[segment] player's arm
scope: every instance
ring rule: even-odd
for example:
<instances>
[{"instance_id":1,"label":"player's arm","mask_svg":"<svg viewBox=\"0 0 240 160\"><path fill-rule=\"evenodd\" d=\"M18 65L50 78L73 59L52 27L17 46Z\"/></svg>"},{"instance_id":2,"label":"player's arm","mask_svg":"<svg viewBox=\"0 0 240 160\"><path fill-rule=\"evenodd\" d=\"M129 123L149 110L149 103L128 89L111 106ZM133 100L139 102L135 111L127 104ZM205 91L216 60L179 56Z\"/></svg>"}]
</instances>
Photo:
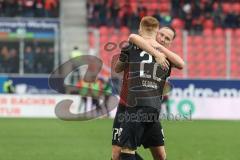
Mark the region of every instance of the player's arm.
<instances>
[{"instance_id":1,"label":"player's arm","mask_svg":"<svg viewBox=\"0 0 240 160\"><path fill-rule=\"evenodd\" d=\"M159 52L155 49L149 44L144 39L138 35L134 34L131 34L129 37L129 41L135 44L143 50L147 52L153 56L156 57L158 57L158 59L156 59L157 63L160 64L163 68L167 70L168 69L170 65L166 58L166 57L163 53Z\"/></svg>"},{"instance_id":2,"label":"player's arm","mask_svg":"<svg viewBox=\"0 0 240 160\"><path fill-rule=\"evenodd\" d=\"M118 73L122 72L124 70L126 63L124 62L120 62L122 61L118 60L115 67L115 72Z\"/></svg>"},{"instance_id":3,"label":"player's arm","mask_svg":"<svg viewBox=\"0 0 240 160\"><path fill-rule=\"evenodd\" d=\"M185 64L185 63L182 58L175 53L171 51L162 45L158 43L157 42L157 46L161 51L162 52L163 52L172 63L174 66L175 67L179 69L183 69Z\"/></svg>"},{"instance_id":4,"label":"player's arm","mask_svg":"<svg viewBox=\"0 0 240 160\"><path fill-rule=\"evenodd\" d=\"M129 41L134 43L142 49L146 51L150 54L156 58L156 62L161 57L163 53L171 62L175 67L179 69L183 69L184 65L184 62L181 57L166 48L158 43L156 47L157 47L162 51L160 52L155 49L145 40L140 36L135 34L131 34L129 37Z\"/></svg>"},{"instance_id":5,"label":"player's arm","mask_svg":"<svg viewBox=\"0 0 240 160\"><path fill-rule=\"evenodd\" d=\"M122 72L125 68L127 64L128 58L128 54L122 51L121 52L121 53L118 60L117 61L116 65L115 66L115 72L118 73Z\"/></svg>"}]
</instances>

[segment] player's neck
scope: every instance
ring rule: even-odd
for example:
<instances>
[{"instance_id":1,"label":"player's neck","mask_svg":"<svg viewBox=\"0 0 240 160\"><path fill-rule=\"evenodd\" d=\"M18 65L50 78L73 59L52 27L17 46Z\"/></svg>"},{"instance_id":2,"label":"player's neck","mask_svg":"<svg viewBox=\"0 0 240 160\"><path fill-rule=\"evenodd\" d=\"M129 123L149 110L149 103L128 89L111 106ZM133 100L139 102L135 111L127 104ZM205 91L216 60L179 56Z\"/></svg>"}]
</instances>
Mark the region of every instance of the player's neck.
<instances>
[{"instance_id":1,"label":"player's neck","mask_svg":"<svg viewBox=\"0 0 240 160\"><path fill-rule=\"evenodd\" d=\"M142 37L145 39L155 39L157 37L144 35Z\"/></svg>"},{"instance_id":2,"label":"player's neck","mask_svg":"<svg viewBox=\"0 0 240 160\"><path fill-rule=\"evenodd\" d=\"M156 35L158 35L153 32L149 33L151 32L142 32L142 34L139 34L145 39L154 39L155 41L156 37Z\"/></svg>"}]
</instances>

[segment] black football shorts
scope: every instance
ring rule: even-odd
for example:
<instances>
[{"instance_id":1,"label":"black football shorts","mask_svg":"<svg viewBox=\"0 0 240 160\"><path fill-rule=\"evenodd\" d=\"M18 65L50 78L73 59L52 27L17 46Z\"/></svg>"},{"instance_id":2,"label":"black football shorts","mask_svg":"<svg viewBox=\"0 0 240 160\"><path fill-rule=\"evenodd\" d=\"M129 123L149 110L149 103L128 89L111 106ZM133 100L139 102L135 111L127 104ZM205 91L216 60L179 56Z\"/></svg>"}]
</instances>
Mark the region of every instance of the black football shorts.
<instances>
[{"instance_id":1,"label":"black football shorts","mask_svg":"<svg viewBox=\"0 0 240 160\"><path fill-rule=\"evenodd\" d=\"M162 127L159 120L159 110L158 112L155 108L149 107L143 107L138 106L136 107L126 107L125 110L125 118L123 122L121 123L120 130L121 130L119 138L119 146L129 148L134 150L138 147L142 145L146 148L160 146L164 146L164 136ZM122 116L121 119L123 119Z\"/></svg>"},{"instance_id":2,"label":"black football shorts","mask_svg":"<svg viewBox=\"0 0 240 160\"><path fill-rule=\"evenodd\" d=\"M122 131L121 126L122 121L121 116L124 115L126 106L125 106L121 104L118 105L120 106L118 106L116 114L114 119L112 131L112 145L119 145L117 146L121 145L119 143L119 138L121 134Z\"/></svg>"}]
</instances>

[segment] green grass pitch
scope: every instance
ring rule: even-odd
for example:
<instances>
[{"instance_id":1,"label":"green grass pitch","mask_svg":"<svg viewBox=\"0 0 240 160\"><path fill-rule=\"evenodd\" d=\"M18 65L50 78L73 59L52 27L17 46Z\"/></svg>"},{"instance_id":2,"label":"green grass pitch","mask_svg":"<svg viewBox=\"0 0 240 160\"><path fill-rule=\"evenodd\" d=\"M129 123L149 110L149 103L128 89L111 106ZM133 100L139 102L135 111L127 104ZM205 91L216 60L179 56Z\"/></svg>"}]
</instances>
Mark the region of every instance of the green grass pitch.
<instances>
[{"instance_id":1,"label":"green grass pitch","mask_svg":"<svg viewBox=\"0 0 240 160\"><path fill-rule=\"evenodd\" d=\"M2 118L0 121L0 160L109 160L111 153L111 134L112 120L107 119L87 121L88 122L69 122L56 119L8 119ZM164 121L162 123L165 131L167 155L169 160L240 160L240 155L239 149L240 145L240 121ZM149 151L142 148L138 150L145 160L150 160L152 159Z\"/></svg>"}]
</instances>

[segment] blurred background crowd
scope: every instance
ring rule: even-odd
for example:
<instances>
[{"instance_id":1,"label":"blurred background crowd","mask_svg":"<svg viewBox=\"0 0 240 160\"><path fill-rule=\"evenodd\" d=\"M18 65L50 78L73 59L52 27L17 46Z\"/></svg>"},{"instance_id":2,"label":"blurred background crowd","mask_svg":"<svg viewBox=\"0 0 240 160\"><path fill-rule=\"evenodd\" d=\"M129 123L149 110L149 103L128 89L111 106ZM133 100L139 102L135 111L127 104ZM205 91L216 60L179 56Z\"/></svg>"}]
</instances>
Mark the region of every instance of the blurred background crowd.
<instances>
[{"instance_id":1,"label":"blurred background crowd","mask_svg":"<svg viewBox=\"0 0 240 160\"><path fill-rule=\"evenodd\" d=\"M54 17L58 17L59 15L59 0L0 0L0 17L50 17L48 18Z\"/></svg>"},{"instance_id":2,"label":"blurred background crowd","mask_svg":"<svg viewBox=\"0 0 240 160\"><path fill-rule=\"evenodd\" d=\"M97 27L106 25L107 26L113 26L118 28L122 26L128 26L131 30L136 31L138 27L139 22L142 17L147 15L151 15L157 18L162 25L173 25L177 28L182 28L192 32L199 33L205 28L223 27L224 28L235 28L240 27L240 10L239 1L233 0L171 0L166 0L159 2L156 0L145 1L139 0L130 0L129 3L124 3L124 1L112 0L88 0L87 4L88 12L88 25L90 26Z\"/></svg>"},{"instance_id":3,"label":"blurred background crowd","mask_svg":"<svg viewBox=\"0 0 240 160\"><path fill-rule=\"evenodd\" d=\"M35 43L36 44L31 43L27 43L25 48L24 49L24 59L23 63L24 67L24 73L48 73L52 72L53 68L54 60L54 50L52 46L52 44L45 43L39 43L41 44ZM19 48L18 44L14 43L0 43L1 44L0 57L0 73L19 73Z\"/></svg>"},{"instance_id":4,"label":"blurred background crowd","mask_svg":"<svg viewBox=\"0 0 240 160\"><path fill-rule=\"evenodd\" d=\"M12 39L13 35L18 35L18 29L13 33L8 28L0 27L0 67L1 73L49 73L60 64L70 58L71 51L76 45L83 54L90 54L99 56L103 61L107 74L102 75L108 78L111 59L114 54L119 52L119 48L111 53L105 50L104 47L109 41L117 44L128 39L129 32L137 32L139 23L142 17L147 15L151 15L157 18L162 26L170 25L177 30L177 36L173 43L171 50L186 58L185 59L188 63L187 68L183 72L173 73L173 76L180 77L200 78L209 76L207 71L205 62L210 65L210 76L215 78L225 78L229 75L235 78L240 77L240 71L237 69L240 62L239 54L240 50L238 46L240 39L238 38L240 34L240 2L237 0L138 0L98 0L72 1L68 3L58 0L0 0L0 18L13 20L16 17L31 20L57 20L62 28L57 31L50 31L44 27L38 30L30 29L26 35L31 37L31 40L24 39L24 47L21 47L21 38ZM74 34L70 34L73 27L78 33ZM82 16L79 11L80 8L86 12ZM187 36L183 36L183 31L187 31ZM227 31L231 31L231 33L227 39ZM30 36L33 34L39 39ZM59 6L64 2L63 8ZM13 66L10 62L16 62ZM52 36L50 41L48 35ZM24 71L21 72L21 66ZM229 56L231 59L228 63Z\"/></svg>"}]
</instances>

